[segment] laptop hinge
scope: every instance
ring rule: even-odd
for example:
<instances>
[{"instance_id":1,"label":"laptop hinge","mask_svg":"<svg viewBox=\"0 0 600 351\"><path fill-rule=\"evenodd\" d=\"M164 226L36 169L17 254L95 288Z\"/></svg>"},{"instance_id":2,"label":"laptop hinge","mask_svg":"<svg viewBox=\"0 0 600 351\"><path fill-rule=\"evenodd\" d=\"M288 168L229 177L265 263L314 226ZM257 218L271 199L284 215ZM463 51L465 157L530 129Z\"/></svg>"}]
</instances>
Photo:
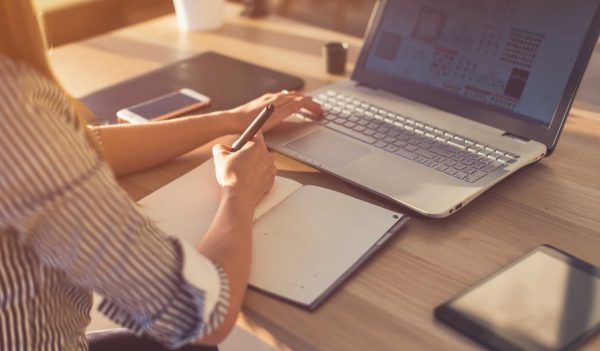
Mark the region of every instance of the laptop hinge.
<instances>
[{"instance_id":1,"label":"laptop hinge","mask_svg":"<svg viewBox=\"0 0 600 351\"><path fill-rule=\"evenodd\" d=\"M503 135L503 136L508 137L514 140L522 142L529 142L530 140L530 139L522 137L519 136L508 132L505 132Z\"/></svg>"}]
</instances>

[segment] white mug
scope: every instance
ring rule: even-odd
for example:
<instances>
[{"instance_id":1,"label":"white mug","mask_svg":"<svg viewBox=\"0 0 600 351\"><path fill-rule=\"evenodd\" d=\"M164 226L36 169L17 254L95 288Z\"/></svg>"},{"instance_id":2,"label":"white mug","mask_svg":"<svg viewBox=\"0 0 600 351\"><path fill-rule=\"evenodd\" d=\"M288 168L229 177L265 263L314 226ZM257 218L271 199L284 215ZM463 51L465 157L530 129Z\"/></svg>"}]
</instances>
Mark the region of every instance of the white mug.
<instances>
[{"instance_id":1,"label":"white mug","mask_svg":"<svg viewBox=\"0 0 600 351\"><path fill-rule=\"evenodd\" d=\"M202 31L216 29L223 25L223 18L224 4L225 0L173 0L178 23L181 29L185 31Z\"/></svg>"}]
</instances>

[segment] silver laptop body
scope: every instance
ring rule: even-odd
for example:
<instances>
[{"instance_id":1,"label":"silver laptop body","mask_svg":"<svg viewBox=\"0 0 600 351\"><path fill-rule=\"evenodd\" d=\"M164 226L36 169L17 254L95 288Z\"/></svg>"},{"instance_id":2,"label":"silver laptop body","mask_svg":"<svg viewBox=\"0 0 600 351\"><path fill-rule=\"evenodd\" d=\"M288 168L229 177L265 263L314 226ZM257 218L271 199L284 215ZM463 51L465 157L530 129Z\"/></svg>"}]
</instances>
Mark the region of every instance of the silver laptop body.
<instances>
[{"instance_id":1,"label":"silver laptop body","mask_svg":"<svg viewBox=\"0 0 600 351\"><path fill-rule=\"evenodd\" d=\"M454 7L456 1L385 0L378 3L371 20L363 49L351 80L342 80L310 93L326 110L325 120L313 122L300 115L292 116L273 132L267 133L267 142L271 148L400 204L427 216L444 217L456 212L486 190L516 171L543 158L554 149L576 91L598 36L598 0L590 0L576 6L567 1L560 1L550 10L544 0L523 0L512 2L511 8L498 10L493 0L479 2L484 8ZM542 17L544 25L525 23L528 10ZM482 46L495 48L494 58L486 58L477 52ZM464 22L487 7L494 16L480 15L481 20ZM570 25L559 30L551 26L557 17L562 19L561 25ZM454 67L469 59L468 68ZM543 55L561 56L549 62ZM504 15L504 22L497 22L496 16ZM555 76L543 75L552 68Z\"/></svg>"}]
</instances>

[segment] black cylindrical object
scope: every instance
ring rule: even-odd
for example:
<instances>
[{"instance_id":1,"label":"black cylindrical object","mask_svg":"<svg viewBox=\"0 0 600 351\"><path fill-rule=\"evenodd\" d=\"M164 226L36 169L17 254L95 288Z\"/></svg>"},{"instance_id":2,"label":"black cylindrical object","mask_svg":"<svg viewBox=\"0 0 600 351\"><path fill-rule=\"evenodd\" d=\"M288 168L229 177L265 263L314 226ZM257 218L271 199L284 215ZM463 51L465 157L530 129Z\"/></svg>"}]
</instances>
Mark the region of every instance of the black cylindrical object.
<instances>
[{"instance_id":1,"label":"black cylindrical object","mask_svg":"<svg viewBox=\"0 0 600 351\"><path fill-rule=\"evenodd\" d=\"M344 74L346 70L346 62L347 58L348 44L343 42L329 42L324 45L323 50L325 58L326 64L326 69L328 73L333 74Z\"/></svg>"}]
</instances>

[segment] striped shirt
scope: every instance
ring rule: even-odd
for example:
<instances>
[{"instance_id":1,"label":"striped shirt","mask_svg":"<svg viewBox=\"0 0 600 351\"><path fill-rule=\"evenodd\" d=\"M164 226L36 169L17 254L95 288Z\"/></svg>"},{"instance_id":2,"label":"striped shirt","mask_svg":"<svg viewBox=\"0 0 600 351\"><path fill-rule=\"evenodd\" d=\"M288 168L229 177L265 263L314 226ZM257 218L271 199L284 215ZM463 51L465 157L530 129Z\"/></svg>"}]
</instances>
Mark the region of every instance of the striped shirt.
<instances>
[{"instance_id":1,"label":"striped shirt","mask_svg":"<svg viewBox=\"0 0 600 351\"><path fill-rule=\"evenodd\" d=\"M136 206L119 186L108 166L87 143L84 128L78 121L68 98L61 89L28 66L0 56L0 350L88 350L84 329L89 322L93 290L104 297L99 309L111 319L141 335L153 338L170 348L179 347L209 333L223 321L227 311L229 298L228 282L222 268L201 255L192 247L162 233L152 221L142 215Z\"/></svg>"}]
</instances>

